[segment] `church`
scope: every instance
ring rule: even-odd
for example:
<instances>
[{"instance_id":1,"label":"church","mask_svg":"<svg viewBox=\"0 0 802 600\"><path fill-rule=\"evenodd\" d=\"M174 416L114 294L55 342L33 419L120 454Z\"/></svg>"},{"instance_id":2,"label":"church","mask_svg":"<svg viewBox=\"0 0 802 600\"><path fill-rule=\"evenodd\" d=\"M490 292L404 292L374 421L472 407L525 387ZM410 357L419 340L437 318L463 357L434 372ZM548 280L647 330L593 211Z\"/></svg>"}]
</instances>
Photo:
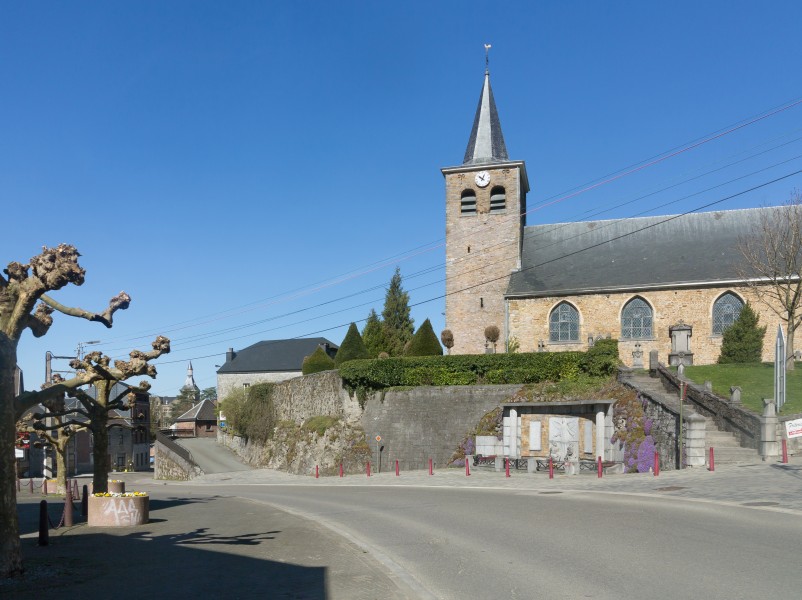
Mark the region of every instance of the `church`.
<instances>
[{"instance_id":1,"label":"church","mask_svg":"<svg viewBox=\"0 0 802 600\"><path fill-rule=\"evenodd\" d=\"M786 326L744 281L744 260L737 243L751 233L753 224L778 207L526 226L526 196L530 189L525 161L509 159L487 69L462 165L441 169L445 179L446 243L446 326L454 336L453 354L471 354L505 350L510 344L520 352L586 350L600 338L618 338L621 362L630 367L648 366L649 352L657 350L660 362L671 364L709 364L718 361L724 331L736 319L747 301L767 327L763 347L763 361L774 360L774 343L778 325ZM495 350L484 334L487 326L496 326L501 333Z\"/></svg>"}]
</instances>

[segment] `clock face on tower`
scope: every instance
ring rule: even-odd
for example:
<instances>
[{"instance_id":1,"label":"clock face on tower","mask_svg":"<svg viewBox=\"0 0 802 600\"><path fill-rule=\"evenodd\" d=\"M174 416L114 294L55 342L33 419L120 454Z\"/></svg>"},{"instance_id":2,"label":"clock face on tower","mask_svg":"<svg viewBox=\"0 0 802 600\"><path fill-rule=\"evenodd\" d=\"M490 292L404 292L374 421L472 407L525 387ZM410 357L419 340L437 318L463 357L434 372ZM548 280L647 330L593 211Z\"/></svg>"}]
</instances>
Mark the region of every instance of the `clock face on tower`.
<instances>
[{"instance_id":1,"label":"clock face on tower","mask_svg":"<svg viewBox=\"0 0 802 600\"><path fill-rule=\"evenodd\" d=\"M475 176L475 181L478 186L482 188L486 187L490 182L490 174L486 171L479 171Z\"/></svg>"}]
</instances>

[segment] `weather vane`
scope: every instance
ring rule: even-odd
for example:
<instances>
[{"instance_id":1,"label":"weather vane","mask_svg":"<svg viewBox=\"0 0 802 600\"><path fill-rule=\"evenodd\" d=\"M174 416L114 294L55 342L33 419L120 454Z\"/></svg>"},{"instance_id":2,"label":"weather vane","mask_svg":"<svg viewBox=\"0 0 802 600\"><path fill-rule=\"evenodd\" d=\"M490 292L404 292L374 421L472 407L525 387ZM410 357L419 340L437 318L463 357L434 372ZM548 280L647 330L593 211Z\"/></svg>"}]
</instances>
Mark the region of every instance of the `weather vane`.
<instances>
[{"instance_id":1,"label":"weather vane","mask_svg":"<svg viewBox=\"0 0 802 600\"><path fill-rule=\"evenodd\" d=\"M490 45L492 44L484 44L484 45L486 56L486 73L489 73L489 51L492 46Z\"/></svg>"}]
</instances>

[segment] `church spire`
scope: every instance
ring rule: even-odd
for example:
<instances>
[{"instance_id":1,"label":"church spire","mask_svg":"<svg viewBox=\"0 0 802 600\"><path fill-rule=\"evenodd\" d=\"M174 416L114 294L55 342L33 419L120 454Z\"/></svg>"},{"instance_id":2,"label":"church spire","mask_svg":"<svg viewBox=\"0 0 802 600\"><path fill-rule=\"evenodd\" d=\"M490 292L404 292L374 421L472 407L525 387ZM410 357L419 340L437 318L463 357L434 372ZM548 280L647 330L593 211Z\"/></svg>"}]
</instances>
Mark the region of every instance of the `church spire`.
<instances>
[{"instance_id":1,"label":"church spire","mask_svg":"<svg viewBox=\"0 0 802 600\"><path fill-rule=\"evenodd\" d=\"M477 165L504 162L509 160L501 129L500 123L490 84L489 73L489 61L487 52L491 46L486 43L486 68L483 86L463 164L468 165Z\"/></svg>"},{"instance_id":2,"label":"church spire","mask_svg":"<svg viewBox=\"0 0 802 600\"><path fill-rule=\"evenodd\" d=\"M188 367L186 379L184 385L182 389L195 390L199 389L195 383L192 365L190 360Z\"/></svg>"}]
</instances>

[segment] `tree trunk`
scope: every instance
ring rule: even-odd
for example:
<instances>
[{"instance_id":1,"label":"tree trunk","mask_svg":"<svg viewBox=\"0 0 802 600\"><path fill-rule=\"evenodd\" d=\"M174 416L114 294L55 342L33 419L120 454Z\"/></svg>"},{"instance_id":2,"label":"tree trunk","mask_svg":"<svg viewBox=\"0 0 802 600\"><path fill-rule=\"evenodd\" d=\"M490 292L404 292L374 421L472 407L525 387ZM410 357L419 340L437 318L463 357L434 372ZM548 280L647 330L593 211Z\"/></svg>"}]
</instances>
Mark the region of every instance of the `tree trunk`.
<instances>
[{"instance_id":1,"label":"tree trunk","mask_svg":"<svg viewBox=\"0 0 802 600\"><path fill-rule=\"evenodd\" d=\"M786 344L786 357L785 363L786 371L791 371L795 370L794 349L794 333L793 323L795 319L795 315L789 315L790 317L787 323Z\"/></svg>"},{"instance_id":2,"label":"tree trunk","mask_svg":"<svg viewBox=\"0 0 802 600\"><path fill-rule=\"evenodd\" d=\"M7 338L0 332L0 349L0 577L5 578L21 576L23 571L16 501L17 466L13 450L16 438L16 423L14 407L14 369L16 365L16 352Z\"/></svg>"},{"instance_id":3,"label":"tree trunk","mask_svg":"<svg viewBox=\"0 0 802 600\"><path fill-rule=\"evenodd\" d=\"M53 443L56 458L57 480L57 489L58 493L66 493L67 487L67 477L68 477L66 461L66 450L69 438L60 433L54 445Z\"/></svg>"},{"instance_id":4,"label":"tree trunk","mask_svg":"<svg viewBox=\"0 0 802 600\"><path fill-rule=\"evenodd\" d=\"M109 442L109 438L107 426L107 414L103 410L102 414L93 415L91 428L94 440L93 447L93 493L108 492L108 477L110 469L108 450Z\"/></svg>"}]
</instances>

